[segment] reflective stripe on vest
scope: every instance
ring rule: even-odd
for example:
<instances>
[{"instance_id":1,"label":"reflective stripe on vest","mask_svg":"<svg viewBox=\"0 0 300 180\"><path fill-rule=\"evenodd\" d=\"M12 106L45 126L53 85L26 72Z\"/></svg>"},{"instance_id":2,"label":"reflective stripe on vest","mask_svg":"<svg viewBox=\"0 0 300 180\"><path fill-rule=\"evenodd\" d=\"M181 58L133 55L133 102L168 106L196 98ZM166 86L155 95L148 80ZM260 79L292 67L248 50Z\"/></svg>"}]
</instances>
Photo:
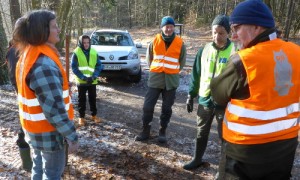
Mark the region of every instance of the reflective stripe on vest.
<instances>
[{"instance_id":1,"label":"reflective stripe on vest","mask_svg":"<svg viewBox=\"0 0 300 180\"><path fill-rule=\"evenodd\" d=\"M300 57L300 47L293 44L285 42L279 39L260 43L250 48L245 49L238 52L246 70L248 83L250 92L250 97L244 100L232 99L227 107L223 124L223 136L226 141L237 144L260 144L293 138L298 136L300 115L300 83L299 79L300 75L300 63L298 59L293 57Z\"/></svg>"},{"instance_id":2,"label":"reflective stripe on vest","mask_svg":"<svg viewBox=\"0 0 300 180\"><path fill-rule=\"evenodd\" d=\"M89 63L87 60L85 55L80 47L77 47L74 51L75 55L76 54L78 62L78 68L84 76L88 77L92 77L93 73L94 73L95 67L97 63L98 54L97 53L93 48L90 48L89 55ZM82 80L76 76L76 82L82 84L86 84L87 82ZM97 84L97 80L94 80L92 84Z\"/></svg>"},{"instance_id":3,"label":"reflective stripe on vest","mask_svg":"<svg viewBox=\"0 0 300 180\"><path fill-rule=\"evenodd\" d=\"M31 133L39 133L52 132L57 130L52 126L45 117L42 109L36 97L34 92L28 87L26 82L26 78L30 70L37 60L40 54L47 56L55 62L60 70L63 78L63 97L65 105L65 108L68 114L69 119L73 120L74 116L73 111L73 107L71 103L71 99L69 95L69 90L67 77L62 65L60 61L58 56L50 46L44 44L39 46L27 46L22 56L17 64L16 71L16 78L18 85L18 94L19 110L20 120L23 128L27 131Z\"/></svg>"},{"instance_id":4,"label":"reflective stripe on vest","mask_svg":"<svg viewBox=\"0 0 300 180\"><path fill-rule=\"evenodd\" d=\"M150 66L150 72L154 72L159 73L163 72L167 74L178 74L180 70L180 65L179 61L181 50L183 43L182 39L180 37L176 36L175 37L168 49L166 51L165 43L163 39L161 34L157 34L153 42L153 59Z\"/></svg>"},{"instance_id":5,"label":"reflective stripe on vest","mask_svg":"<svg viewBox=\"0 0 300 180\"><path fill-rule=\"evenodd\" d=\"M203 50L201 57L201 75L200 79L199 96L204 97L208 97L210 94L210 83L213 75L214 69L215 67L215 72L214 77L217 77L223 70L227 65L228 63L229 56L235 53L234 45L231 41L231 43L225 50L221 51L216 50L213 46L211 41L211 43L206 44Z\"/></svg>"}]
</instances>

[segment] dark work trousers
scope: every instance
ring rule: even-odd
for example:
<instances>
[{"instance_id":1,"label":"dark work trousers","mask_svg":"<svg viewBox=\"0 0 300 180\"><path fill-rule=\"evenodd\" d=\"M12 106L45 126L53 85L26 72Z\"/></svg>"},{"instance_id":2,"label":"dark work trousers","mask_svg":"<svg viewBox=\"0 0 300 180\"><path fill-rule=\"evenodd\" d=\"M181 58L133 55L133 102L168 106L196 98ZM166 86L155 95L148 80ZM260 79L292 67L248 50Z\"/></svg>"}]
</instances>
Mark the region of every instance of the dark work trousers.
<instances>
[{"instance_id":1,"label":"dark work trousers","mask_svg":"<svg viewBox=\"0 0 300 180\"><path fill-rule=\"evenodd\" d=\"M85 117L86 103L86 93L88 93L88 98L91 114L93 116L95 116L97 114L96 99L96 85L90 85L86 86L77 86L78 88L78 104L79 116L80 118L84 118Z\"/></svg>"},{"instance_id":2,"label":"dark work trousers","mask_svg":"<svg viewBox=\"0 0 300 180\"><path fill-rule=\"evenodd\" d=\"M295 150L295 151L286 156L271 163L253 164L246 163L235 160L227 156L226 158L225 173L225 177L222 179L229 180L289 180L291 176L291 172L293 165L295 153L296 149Z\"/></svg>"},{"instance_id":3,"label":"dark work trousers","mask_svg":"<svg viewBox=\"0 0 300 180\"><path fill-rule=\"evenodd\" d=\"M207 107L204 106L199 104L198 106L197 115L197 138L202 138L208 140L208 138L211 127L212 122L214 118L215 117L217 121L217 125L218 135L221 141L222 139L222 124L225 112L225 110L224 109L220 109Z\"/></svg>"},{"instance_id":4,"label":"dark work trousers","mask_svg":"<svg viewBox=\"0 0 300 180\"><path fill-rule=\"evenodd\" d=\"M143 116L142 118L143 122L143 126L149 125L152 121L153 117L154 109L160 94L162 95L162 105L160 119L160 124L162 128L167 128L169 122L172 114L172 107L174 103L176 96L176 89L168 90L148 87L148 89L146 93L143 108Z\"/></svg>"},{"instance_id":5,"label":"dark work trousers","mask_svg":"<svg viewBox=\"0 0 300 180\"><path fill-rule=\"evenodd\" d=\"M206 149L207 145L212 122L214 117L216 117L218 125L218 134L221 141L222 139L222 123L224 115L224 109L220 110L213 107L212 108L203 106L203 105L198 104L197 117L197 130L196 143L196 147L195 151L197 155L197 159L202 161L202 158Z\"/></svg>"}]
</instances>

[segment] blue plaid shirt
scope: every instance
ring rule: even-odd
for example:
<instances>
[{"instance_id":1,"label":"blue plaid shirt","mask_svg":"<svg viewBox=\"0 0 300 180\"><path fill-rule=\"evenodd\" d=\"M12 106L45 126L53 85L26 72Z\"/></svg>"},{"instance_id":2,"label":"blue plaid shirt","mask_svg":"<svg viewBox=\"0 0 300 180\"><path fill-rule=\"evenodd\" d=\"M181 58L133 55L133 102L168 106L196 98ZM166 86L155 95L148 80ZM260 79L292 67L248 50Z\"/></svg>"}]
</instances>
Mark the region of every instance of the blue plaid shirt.
<instances>
[{"instance_id":1,"label":"blue plaid shirt","mask_svg":"<svg viewBox=\"0 0 300 180\"><path fill-rule=\"evenodd\" d=\"M28 141L31 146L36 149L46 151L55 151L63 148L64 142L64 138L74 142L78 141L78 136L75 129L74 122L69 120L67 112L65 108L63 96L63 78L59 68L54 61L52 61L48 56L41 55L31 69L26 78L26 82L29 87L34 91L37 98L39 102L45 116L49 123L55 127L57 131L45 133L32 133L26 132L27 136L29 137Z\"/></svg>"}]
</instances>

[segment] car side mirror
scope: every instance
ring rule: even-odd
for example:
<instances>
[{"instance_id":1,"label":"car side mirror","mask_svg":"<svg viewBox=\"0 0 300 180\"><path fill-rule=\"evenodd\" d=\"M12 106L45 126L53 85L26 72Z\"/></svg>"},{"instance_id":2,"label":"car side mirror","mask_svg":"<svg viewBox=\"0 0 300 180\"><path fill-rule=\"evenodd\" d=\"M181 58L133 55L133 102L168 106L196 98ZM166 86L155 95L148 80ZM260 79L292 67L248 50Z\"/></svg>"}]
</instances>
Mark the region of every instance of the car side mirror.
<instances>
[{"instance_id":1,"label":"car side mirror","mask_svg":"<svg viewBox=\"0 0 300 180\"><path fill-rule=\"evenodd\" d=\"M135 46L138 48L142 48L142 44L139 42L134 44L136 45Z\"/></svg>"}]
</instances>

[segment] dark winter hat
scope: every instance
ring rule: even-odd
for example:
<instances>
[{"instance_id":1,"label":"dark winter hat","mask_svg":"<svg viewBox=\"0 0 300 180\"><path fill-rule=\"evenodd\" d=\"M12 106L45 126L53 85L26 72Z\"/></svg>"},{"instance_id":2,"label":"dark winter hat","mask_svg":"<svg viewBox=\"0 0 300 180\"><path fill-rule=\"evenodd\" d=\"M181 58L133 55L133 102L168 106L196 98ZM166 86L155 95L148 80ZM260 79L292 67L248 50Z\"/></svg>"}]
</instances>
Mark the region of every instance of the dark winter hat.
<instances>
[{"instance_id":1,"label":"dark winter hat","mask_svg":"<svg viewBox=\"0 0 300 180\"><path fill-rule=\"evenodd\" d=\"M168 24L171 24L175 26L175 24L174 19L170 16L166 16L162 18L160 27L162 27Z\"/></svg>"},{"instance_id":2,"label":"dark winter hat","mask_svg":"<svg viewBox=\"0 0 300 180\"><path fill-rule=\"evenodd\" d=\"M223 15L219 15L217 16L216 16L212 23L212 27L214 25L218 25L223 26L228 33L230 32L230 28L229 19L227 16Z\"/></svg>"},{"instance_id":3,"label":"dark winter hat","mask_svg":"<svg viewBox=\"0 0 300 180\"><path fill-rule=\"evenodd\" d=\"M247 24L260 26L268 28L271 28L275 27L275 22L271 11L267 5L260 0L246 0L246 1L239 3L235 8L232 13L230 17L230 24Z\"/></svg>"}]
</instances>

